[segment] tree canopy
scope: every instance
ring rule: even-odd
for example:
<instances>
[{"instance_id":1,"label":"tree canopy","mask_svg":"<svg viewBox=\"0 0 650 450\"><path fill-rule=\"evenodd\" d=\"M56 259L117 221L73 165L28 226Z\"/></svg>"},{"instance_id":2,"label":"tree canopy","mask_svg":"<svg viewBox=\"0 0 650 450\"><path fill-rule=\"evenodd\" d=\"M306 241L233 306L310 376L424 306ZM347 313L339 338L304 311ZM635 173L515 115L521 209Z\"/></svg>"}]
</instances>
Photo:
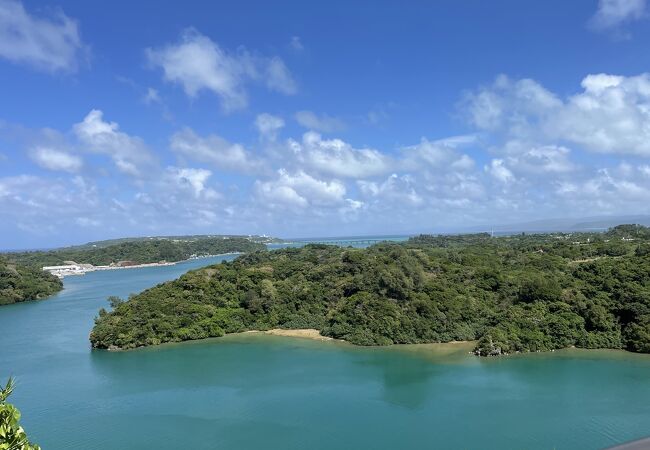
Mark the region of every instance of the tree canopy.
<instances>
[{"instance_id":1,"label":"tree canopy","mask_svg":"<svg viewBox=\"0 0 650 450\"><path fill-rule=\"evenodd\" d=\"M25 301L43 299L61 290L62 288L62 282L56 277L37 268L11 263L0 257L0 305L10 304Z\"/></svg>"},{"instance_id":2,"label":"tree canopy","mask_svg":"<svg viewBox=\"0 0 650 450\"><path fill-rule=\"evenodd\" d=\"M194 255L199 256L220 254L232 252L245 252L266 249L265 245L247 237L232 237L220 236L214 237L194 236L171 238L148 238L108 241L105 245L101 243L42 251L12 252L4 255L9 261L37 267L60 265L68 261L73 261L80 264L107 265L121 261L131 261L138 264L158 262L162 261L175 262L187 259Z\"/></svg>"},{"instance_id":3,"label":"tree canopy","mask_svg":"<svg viewBox=\"0 0 650 450\"><path fill-rule=\"evenodd\" d=\"M192 271L175 280L153 287L125 301L112 300L113 311L101 310L90 338L94 348L128 348L220 336L225 333L276 328L316 328L324 335L363 345L376 345L477 340L476 353L482 355L551 350L573 346L588 348L622 348L638 352L650 352L650 253L638 250L647 247L650 234L645 227L616 228L607 233L523 235L493 238L486 234L450 236L419 236L404 243L381 243L365 249L343 248L321 244L244 255L232 261Z\"/></svg>"}]
</instances>

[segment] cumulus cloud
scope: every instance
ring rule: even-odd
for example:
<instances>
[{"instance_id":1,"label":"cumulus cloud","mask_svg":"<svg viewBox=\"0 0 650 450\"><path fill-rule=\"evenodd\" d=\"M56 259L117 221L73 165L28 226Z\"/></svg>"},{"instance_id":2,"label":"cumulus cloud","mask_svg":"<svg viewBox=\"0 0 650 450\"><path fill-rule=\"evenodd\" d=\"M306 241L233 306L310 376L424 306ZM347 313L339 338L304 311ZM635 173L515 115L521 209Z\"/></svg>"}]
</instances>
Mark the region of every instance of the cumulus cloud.
<instances>
[{"instance_id":1,"label":"cumulus cloud","mask_svg":"<svg viewBox=\"0 0 650 450\"><path fill-rule=\"evenodd\" d=\"M206 188L206 183L212 174L212 172L206 169L183 168L173 167L167 167L167 174L172 181L180 187L184 189L189 189L195 197L199 197L203 194L207 193L209 198L218 198L216 191Z\"/></svg>"},{"instance_id":2,"label":"cumulus cloud","mask_svg":"<svg viewBox=\"0 0 650 450\"><path fill-rule=\"evenodd\" d=\"M605 74L594 74L586 76L581 83L582 91L563 98L551 92L535 81L527 79L515 81L501 76L490 86L466 95L461 107L471 124L482 130L490 132L492 137L499 136L510 145L511 149L526 148L530 143L555 144L567 143L578 146L583 150L602 153L650 156L650 75L644 74L629 77Z\"/></svg>"},{"instance_id":3,"label":"cumulus cloud","mask_svg":"<svg viewBox=\"0 0 650 450\"><path fill-rule=\"evenodd\" d=\"M12 0L0 0L0 56L16 63L25 64L37 69L50 72L73 72L77 70L80 62L87 54L87 49L82 42L77 22L58 10L48 16L38 17L28 13L21 2Z\"/></svg>"},{"instance_id":4,"label":"cumulus cloud","mask_svg":"<svg viewBox=\"0 0 650 450\"><path fill-rule=\"evenodd\" d=\"M577 144L588 150L604 153L631 154L650 157L650 76L646 74L631 77L615 76L604 74L588 75L582 82L583 91L567 99L557 115L547 120L548 134Z\"/></svg>"},{"instance_id":5,"label":"cumulus cloud","mask_svg":"<svg viewBox=\"0 0 650 450\"><path fill-rule=\"evenodd\" d=\"M298 123L305 128L316 131L327 133L339 131L345 129L345 124L341 119L324 114L318 115L311 111L303 110L296 113L294 117Z\"/></svg>"},{"instance_id":6,"label":"cumulus cloud","mask_svg":"<svg viewBox=\"0 0 650 450\"><path fill-rule=\"evenodd\" d=\"M495 179L501 183L508 185L516 180L512 172L507 168L502 159L493 159L490 164L485 166L485 171L491 175Z\"/></svg>"},{"instance_id":7,"label":"cumulus cloud","mask_svg":"<svg viewBox=\"0 0 650 450\"><path fill-rule=\"evenodd\" d=\"M254 187L256 195L265 206L283 206L302 209L311 206L329 206L341 204L345 199L346 189L344 184L337 180L325 181L314 177L302 171L291 173L281 168L277 173L277 177L267 181L257 181Z\"/></svg>"},{"instance_id":8,"label":"cumulus cloud","mask_svg":"<svg viewBox=\"0 0 650 450\"><path fill-rule=\"evenodd\" d=\"M368 148L356 149L349 144L339 139L325 140L320 134L313 132L308 132L303 135L302 141L289 140L288 144L295 158L301 164L320 173L349 178L363 178L383 174L390 170L391 159L378 150Z\"/></svg>"},{"instance_id":9,"label":"cumulus cloud","mask_svg":"<svg viewBox=\"0 0 650 450\"><path fill-rule=\"evenodd\" d=\"M358 186L363 196L370 199L373 199L375 203L379 202L382 209L400 205L399 210L404 206L417 206L423 204L423 199L416 191L414 178L409 175L405 175L391 174L388 178L381 182L368 181L362 180L357 181Z\"/></svg>"},{"instance_id":10,"label":"cumulus cloud","mask_svg":"<svg viewBox=\"0 0 650 450\"><path fill-rule=\"evenodd\" d=\"M119 125L114 122L108 122L103 119L103 112L99 110L92 110L81 122L74 125L73 130L79 140L92 152L109 155L116 166L122 173L136 177L144 175L144 168L153 164L153 157L142 139L119 131Z\"/></svg>"},{"instance_id":11,"label":"cumulus cloud","mask_svg":"<svg viewBox=\"0 0 650 450\"><path fill-rule=\"evenodd\" d=\"M459 136L455 137L432 141L424 138L416 145L403 147L402 150L403 159L401 163L404 169L418 171L424 168L438 168L458 170L471 170L474 166L474 160L468 155L459 153L458 148L475 143L475 136Z\"/></svg>"},{"instance_id":12,"label":"cumulus cloud","mask_svg":"<svg viewBox=\"0 0 650 450\"><path fill-rule=\"evenodd\" d=\"M194 97L204 90L211 91L220 97L225 110L242 109L249 102L245 86L248 81L261 81L271 90L286 94L296 93L296 84L284 62L278 56L270 58L255 56L242 49L234 53L226 51L208 37L193 29L186 29L179 42L155 49L151 48L146 50L148 61L155 67L161 67L166 81L181 84L187 96Z\"/></svg>"},{"instance_id":13,"label":"cumulus cloud","mask_svg":"<svg viewBox=\"0 0 650 450\"><path fill-rule=\"evenodd\" d=\"M313 130L298 137L281 140L278 135L285 125L284 118L266 113L257 115L254 125L261 136L245 146L216 135L201 135L187 127L170 136L170 148L176 157L175 165L160 168L142 139L124 133L117 124L104 119L101 111L93 110L73 130L78 142L68 143L65 134L42 130L37 138L23 146L32 160L44 168L77 174L86 173L100 157L89 155L78 161L74 159L83 149L111 157L118 169L137 177L133 184L102 178L101 189L82 176L0 177L0 210L12 210L6 226L34 229L49 216L56 227L118 229L120 234L187 233L202 231L275 233L284 235L329 234L333 223L344 233L421 232L439 226L448 228L522 221L573 214L648 212L647 199L650 194L650 134L650 85L647 74L632 77L604 74L587 75L573 95L558 95L535 80L512 80L502 75L494 83L467 93L460 105L470 127L468 134L441 139L421 138L412 145L380 149L357 146L338 138L325 138ZM611 156L585 158L584 152L606 153Z\"/></svg>"},{"instance_id":14,"label":"cumulus cloud","mask_svg":"<svg viewBox=\"0 0 650 450\"><path fill-rule=\"evenodd\" d=\"M77 172L82 168L83 163L81 158L77 156L64 151L53 148L40 146L31 150L29 154L32 160L42 167L54 171L63 171L73 173Z\"/></svg>"},{"instance_id":15,"label":"cumulus cloud","mask_svg":"<svg viewBox=\"0 0 650 450\"><path fill-rule=\"evenodd\" d=\"M566 147L551 145L546 146L534 147L513 156L506 157L507 165L513 170L525 173L528 177L536 175L547 176L550 174L569 174L577 169L576 165L570 160L570 150Z\"/></svg>"},{"instance_id":16,"label":"cumulus cloud","mask_svg":"<svg viewBox=\"0 0 650 450\"><path fill-rule=\"evenodd\" d=\"M590 21L590 25L597 30L606 30L618 27L625 23L640 19L645 16L646 6L646 0L599 0L597 11Z\"/></svg>"},{"instance_id":17,"label":"cumulus cloud","mask_svg":"<svg viewBox=\"0 0 650 450\"><path fill-rule=\"evenodd\" d=\"M510 134L529 133L538 120L545 119L556 110L562 107L562 101L554 94L532 79L525 79L513 81L504 75L499 75L492 85L466 94L461 104L461 108L471 124L480 129L494 132L506 129Z\"/></svg>"},{"instance_id":18,"label":"cumulus cloud","mask_svg":"<svg viewBox=\"0 0 650 450\"><path fill-rule=\"evenodd\" d=\"M171 137L170 144L172 150L179 155L195 161L212 164L211 165L222 170L229 170L247 173L253 173L265 170L264 163L259 159L257 159L244 148L241 144L231 143L216 135L209 135L205 137L201 137L188 127L176 133Z\"/></svg>"}]
</instances>

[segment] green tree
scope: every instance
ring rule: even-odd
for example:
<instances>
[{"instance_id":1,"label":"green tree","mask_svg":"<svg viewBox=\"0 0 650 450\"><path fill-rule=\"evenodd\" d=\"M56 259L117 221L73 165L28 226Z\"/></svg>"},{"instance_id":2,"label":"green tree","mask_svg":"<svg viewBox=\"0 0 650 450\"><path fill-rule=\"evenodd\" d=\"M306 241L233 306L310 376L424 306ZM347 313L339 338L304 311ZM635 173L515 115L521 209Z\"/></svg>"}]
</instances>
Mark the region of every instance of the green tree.
<instances>
[{"instance_id":1,"label":"green tree","mask_svg":"<svg viewBox=\"0 0 650 450\"><path fill-rule=\"evenodd\" d=\"M13 377L9 379L4 389L0 389L0 450L41 450L38 445L30 443L24 430L19 424L21 415L18 409L14 405L7 403L7 399L14 390L15 384Z\"/></svg>"}]
</instances>

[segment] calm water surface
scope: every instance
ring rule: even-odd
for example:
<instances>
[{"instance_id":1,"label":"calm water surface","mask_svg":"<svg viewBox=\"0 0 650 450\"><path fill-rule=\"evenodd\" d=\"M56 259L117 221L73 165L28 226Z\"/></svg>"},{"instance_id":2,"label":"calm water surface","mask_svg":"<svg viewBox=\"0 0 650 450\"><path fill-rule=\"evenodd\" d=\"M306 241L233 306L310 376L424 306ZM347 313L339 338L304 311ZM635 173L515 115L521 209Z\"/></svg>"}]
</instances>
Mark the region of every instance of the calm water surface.
<instances>
[{"instance_id":1,"label":"calm water surface","mask_svg":"<svg viewBox=\"0 0 650 450\"><path fill-rule=\"evenodd\" d=\"M117 353L89 350L88 335L98 308L105 306L108 295L124 296L178 276L190 269L230 257L194 261L167 267L97 272L65 279L65 290L50 300L0 307L0 379L15 375L19 383L13 399L23 413L23 423L30 435L46 450L69 449L319 449L597 449L650 434L650 356L602 351L570 351L488 360L471 357L462 346L444 347L357 348L343 343L323 342L252 334Z\"/></svg>"}]
</instances>

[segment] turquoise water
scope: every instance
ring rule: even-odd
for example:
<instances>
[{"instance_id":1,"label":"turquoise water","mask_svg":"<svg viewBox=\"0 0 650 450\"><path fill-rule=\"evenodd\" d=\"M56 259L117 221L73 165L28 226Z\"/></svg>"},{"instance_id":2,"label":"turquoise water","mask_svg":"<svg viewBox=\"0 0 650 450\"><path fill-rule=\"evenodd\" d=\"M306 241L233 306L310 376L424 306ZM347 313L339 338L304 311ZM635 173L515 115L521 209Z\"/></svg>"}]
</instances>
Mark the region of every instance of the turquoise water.
<instances>
[{"instance_id":1,"label":"turquoise water","mask_svg":"<svg viewBox=\"0 0 650 450\"><path fill-rule=\"evenodd\" d=\"M50 300L0 307L0 380L12 374L18 378L18 387L12 398L23 413L23 423L30 435L47 450L70 449L350 449L597 449L650 434L650 356L604 351L569 351L487 360L470 356L462 346L450 352L423 347L361 348L335 342L322 342L253 334L118 353L89 350L88 336L94 316L109 295L128 295L197 267L233 256L198 260L167 267L97 272L65 279L65 290Z\"/></svg>"}]
</instances>

